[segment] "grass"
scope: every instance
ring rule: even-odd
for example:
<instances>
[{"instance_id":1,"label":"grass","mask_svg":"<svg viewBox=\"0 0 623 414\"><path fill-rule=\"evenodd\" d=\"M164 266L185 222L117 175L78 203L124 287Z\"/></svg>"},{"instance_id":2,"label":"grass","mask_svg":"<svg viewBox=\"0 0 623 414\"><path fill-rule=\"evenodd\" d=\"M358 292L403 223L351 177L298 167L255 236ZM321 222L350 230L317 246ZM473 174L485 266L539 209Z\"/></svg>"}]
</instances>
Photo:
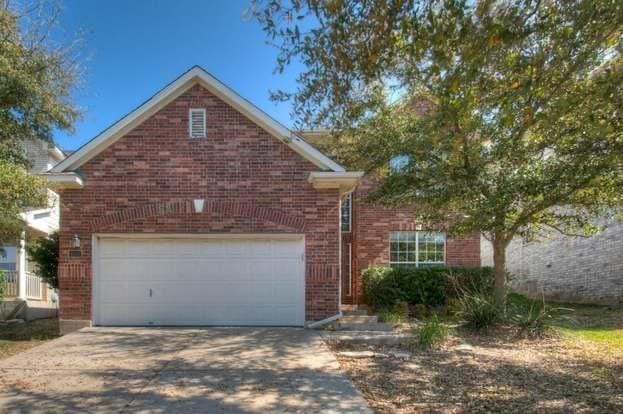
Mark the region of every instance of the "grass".
<instances>
[{"instance_id":1,"label":"grass","mask_svg":"<svg viewBox=\"0 0 623 414\"><path fill-rule=\"evenodd\" d=\"M391 323L399 323L403 322L407 319L407 315L403 307L399 305L397 305L392 308L386 309L380 309L379 314L380 319L384 322Z\"/></svg>"},{"instance_id":2,"label":"grass","mask_svg":"<svg viewBox=\"0 0 623 414\"><path fill-rule=\"evenodd\" d=\"M0 359L8 357L17 353L22 352L33 347L55 338L59 336L58 319L45 319L19 324L0 326Z\"/></svg>"},{"instance_id":3,"label":"grass","mask_svg":"<svg viewBox=\"0 0 623 414\"><path fill-rule=\"evenodd\" d=\"M424 320L422 324L414 329L413 332L416 338L416 343L420 348L430 349L444 342L448 334L448 329L445 325L441 323L437 315L433 314L433 315Z\"/></svg>"},{"instance_id":4,"label":"grass","mask_svg":"<svg viewBox=\"0 0 623 414\"><path fill-rule=\"evenodd\" d=\"M578 339L588 341L596 344L603 348L604 351L612 353L623 353L623 308L586 305L566 305L573 309L573 321L563 321L556 327L558 331L568 338Z\"/></svg>"},{"instance_id":5,"label":"grass","mask_svg":"<svg viewBox=\"0 0 623 414\"><path fill-rule=\"evenodd\" d=\"M594 305L572 304L552 304L550 305L568 309L567 316L554 321L552 323L554 330L560 333L567 338L588 341L598 346L604 351L611 353L623 353L623 307L615 307ZM509 295L509 304L528 304L536 302L519 294L513 293Z\"/></svg>"}]
</instances>

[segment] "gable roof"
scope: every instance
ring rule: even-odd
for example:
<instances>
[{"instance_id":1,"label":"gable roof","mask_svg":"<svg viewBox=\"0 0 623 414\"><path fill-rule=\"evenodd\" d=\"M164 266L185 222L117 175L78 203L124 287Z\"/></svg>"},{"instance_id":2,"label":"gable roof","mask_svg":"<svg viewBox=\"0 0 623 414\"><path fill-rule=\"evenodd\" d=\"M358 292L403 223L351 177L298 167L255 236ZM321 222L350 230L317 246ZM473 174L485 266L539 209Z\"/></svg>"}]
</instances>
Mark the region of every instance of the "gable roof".
<instances>
[{"instance_id":1,"label":"gable roof","mask_svg":"<svg viewBox=\"0 0 623 414\"><path fill-rule=\"evenodd\" d=\"M192 86L198 83L251 120L305 158L323 170L328 171L341 172L346 171L343 167L306 142L299 136L271 117L200 67L194 66L135 109L95 137L52 168L50 172L57 173L73 171L101 152L122 137L131 130L178 97Z\"/></svg>"}]
</instances>

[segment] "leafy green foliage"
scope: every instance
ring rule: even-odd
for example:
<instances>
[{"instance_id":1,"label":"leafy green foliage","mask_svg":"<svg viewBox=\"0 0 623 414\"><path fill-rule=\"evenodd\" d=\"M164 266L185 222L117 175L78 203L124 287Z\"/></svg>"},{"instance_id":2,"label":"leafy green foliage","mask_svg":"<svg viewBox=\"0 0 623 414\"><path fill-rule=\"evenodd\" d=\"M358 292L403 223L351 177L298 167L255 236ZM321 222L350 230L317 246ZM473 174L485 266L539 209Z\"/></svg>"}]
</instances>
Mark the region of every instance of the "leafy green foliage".
<instances>
[{"instance_id":1,"label":"leafy green foliage","mask_svg":"<svg viewBox=\"0 0 623 414\"><path fill-rule=\"evenodd\" d=\"M35 264L37 269L37 274L50 286L54 288L58 288L58 269L59 247L59 241L58 232L54 232L46 237L42 237L34 240L26 246L29 260Z\"/></svg>"},{"instance_id":2,"label":"leafy green foliage","mask_svg":"<svg viewBox=\"0 0 623 414\"><path fill-rule=\"evenodd\" d=\"M448 334L448 330L439 320L438 315L433 314L422 322L420 325L413 329L413 333L416 338L416 345L422 348L429 349L444 342Z\"/></svg>"},{"instance_id":3,"label":"leafy green foliage","mask_svg":"<svg viewBox=\"0 0 623 414\"><path fill-rule=\"evenodd\" d=\"M3 270L0 270L0 303L3 302L4 298L6 297L7 291L7 281L5 273Z\"/></svg>"},{"instance_id":4,"label":"leafy green foliage","mask_svg":"<svg viewBox=\"0 0 623 414\"><path fill-rule=\"evenodd\" d=\"M15 241L23 226L23 222L19 216L19 214L29 207L41 207L46 206L47 200L47 196L45 192L45 181L38 177L32 175L22 166L5 162L0 159L0 241Z\"/></svg>"},{"instance_id":5,"label":"leafy green foliage","mask_svg":"<svg viewBox=\"0 0 623 414\"><path fill-rule=\"evenodd\" d=\"M400 303L396 303L395 305L389 308L385 308L380 310L378 314L380 318L383 322L392 323L400 323L405 321L408 319L407 308Z\"/></svg>"},{"instance_id":6,"label":"leafy green foliage","mask_svg":"<svg viewBox=\"0 0 623 414\"><path fill-rule=\"evenodd\" d=\"M571 320L570 315L572 309L568 308L552 306L546 303L544 299L540 301L532 300L515 295L510 295L506 316L506 321L519 328L521 334L525 334L532 337L541 336L550 331L553 326L564 320Z\"/></svg>"},{"instance_id":7,"label":"leafy green foliage","mask_svg":"<svg viewBox=\"0 0 623 414\"><path fill-rule=\"evenodd\" d=\"M0 242L14 242L23 228L23 224L18 215L24 208L45 206L46 200L43 180L28 175L29 164L22 143L25 139L36 139L51 140L53 129L70 129L79 113L70 100L72 88L78 77L79 70L74 45L58 46L51 42L49 35L54 25L58 10L45 4L3 2L0 6L0 109ZM24 10L15 10L16 4L23 6Z\"/></svg>"},{"instance_id":8,"label":"leafy green foliage","mask_svg":"<svg viewBox=\"0 0 623 414\"><path fill-rule=\"evenodd\" d=\"M362 274L363 293L366 303L376 309L385 309L392 308L397 302L406 302L412 304L421 304L432 307L444 304L448 298L456 295L450 283L450 276L456 283L460 283L473 288L485 285L490 286L492 277L492 268L466 268L458 267L450 268L441 266L433 267L405 268L395 268L380 266L365 269Z\"/></svg>"},{"instance_id":9,"label":"leafy green foliage","mask_svg":"<svg viewBox=\"0 0 623 414\"><path fill-rule=\"evenodd\" d=\"M21 10L12 9L10 3L4 3L0 8L0 35L2 39L0 43L0 71L3 75L0 82L0 142L13 139L36 138L51 140L53 128L70 129L78 114L77 110L70 102L70 94L79 74L72 46L59 46L52 44L43 32L51 30L56 23L43 15L35 16L36 12L49 12L52 17L58 11L32 8L29 15L23 14Z\"/></svg>"},{"instance_id":10,"label":"leafy green foliage","mask_svg":"<svg viewBox=\"0 0 623 414\"><path fill-rule=\"evenodd\" d=\"M423 225L462 235L481 230L494 245L496 299L501 305L506 296L505 251L513 237L537 238L543 230L567 233L595 233L594 218L622 205L623 178L623 3L617 0L527 1L343 1L257 0L252 3L255 15L279 49L278 69L283 70L291 61L303 62L304 68L298 78L298 90L278 94L293 101L294 114L304 124L332 129L335 136L333 152L347 166L375 173L380 180L371 200L390 206L417 205L418 219ZM407 155L411 162L398 172L389 172L388 163L396 155Z\"/></svg>"},{"instance_id":11,"label":"leafy green foliage","mask_svg":"<svg viewBox=\"0 0 623 414\"><path fill-rule=\"evenodd\" d=\"M460 310L458 314L460 318L468 328L481 331L488 331L499 323L502 319L503 313L498 304L496 304L493 294L483 291L474 290L476 291L462 291L458 298L460 305Z\"/></svg>"}]
</instances>

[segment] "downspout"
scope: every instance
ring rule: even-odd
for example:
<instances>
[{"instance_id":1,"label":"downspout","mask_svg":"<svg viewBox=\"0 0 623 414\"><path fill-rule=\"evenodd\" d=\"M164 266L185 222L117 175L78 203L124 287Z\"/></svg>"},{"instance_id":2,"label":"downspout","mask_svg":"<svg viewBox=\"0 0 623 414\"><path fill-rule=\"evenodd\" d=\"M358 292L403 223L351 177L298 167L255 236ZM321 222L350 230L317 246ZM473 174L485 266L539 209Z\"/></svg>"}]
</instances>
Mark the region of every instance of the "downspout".
<instances>
[{"instance_id":1,"label":"downspout","mask_svg":"<svg viewBox=\"0 0 623 414\"><path fill-rule=\"evenodd\" d=\"M341 310L339 313L330 317L326 318L322 320L307 324L307 328L311 329L326 325L339 319L343 316Z\"/></svg>"},{"instance_id":2,"label":"downspout","mask_svg":"<svg viewBox=\"0 0 623 414\"><path fill-rule=\"evenodd\" d=\"M341 307L341 293L342 285L341 287L342 275L342 241L341 218L341 205L342 201L341 197L341 193L339 193L338 214L337 220L338 228L338 295L337 299L338 303L338 309L342 308ZM335 321L341 318L342 314L341 309L337 314L316 322L308 323L306 327L311 329L323 326Z\"/></svg>"}]
</instances>

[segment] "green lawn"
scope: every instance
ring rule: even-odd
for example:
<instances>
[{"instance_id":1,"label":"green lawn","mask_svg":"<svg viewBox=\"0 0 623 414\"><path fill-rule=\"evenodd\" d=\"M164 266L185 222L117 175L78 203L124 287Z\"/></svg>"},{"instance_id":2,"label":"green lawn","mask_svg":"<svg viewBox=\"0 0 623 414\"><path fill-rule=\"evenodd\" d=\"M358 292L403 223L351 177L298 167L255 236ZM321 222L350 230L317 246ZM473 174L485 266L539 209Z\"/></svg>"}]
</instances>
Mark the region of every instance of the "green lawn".
<instances>
[{"instance_id":1,"label":"green lawn","mask_svg":"<svg viewBox=\"0 0 623 414\"><path fill-rule=\"evenodd\" d=\"M574 304L558 304L549 302L549 306L558 307L566 310L561 313L565 316L554 323L554 329L566 337L572 339L578 339L592 342L598 345L605 350L612 352L623 353L623 307ZM516 293L509 294L509 303L520 303L527 304L538 302Z\"/></svg>"},{"instance_id":2,"label":"green lawn","mask_svg":"<svg viewBox=\"0 0 623 414\"><path fill-rule=\"evenodd\" d=\"M58 319L46 319L36 321L4 326L0 326L0 359L10 356L43 343L59 336Z\"/></svg>"},{"instance_id":3,"label":"green lawn","mask_svg":"<svg viewBox=\"0 0 623 414\"><path fill-rule=\"evenodd\" d=\"M588 305L566 305L564 306L573 309L572 316L572 321L563 321L557 324L557 329L563 334L568 337L590 341L598 344L608 351L615 352L623 352L623 308L619 307L594 306Z\"/></svg>"}]
</instances>

